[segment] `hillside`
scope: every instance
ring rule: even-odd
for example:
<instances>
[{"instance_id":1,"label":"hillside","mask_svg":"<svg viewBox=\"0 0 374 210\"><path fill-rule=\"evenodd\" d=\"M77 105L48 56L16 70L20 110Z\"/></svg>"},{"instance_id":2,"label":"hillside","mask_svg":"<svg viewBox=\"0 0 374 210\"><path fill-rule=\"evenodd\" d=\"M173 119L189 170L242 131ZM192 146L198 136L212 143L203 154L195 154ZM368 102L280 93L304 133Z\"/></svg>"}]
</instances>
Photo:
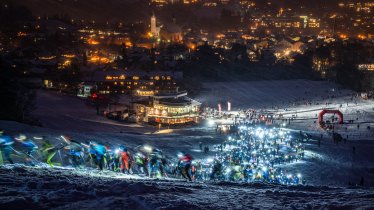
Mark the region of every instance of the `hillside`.
<instances>
[{"instance_id":1,"label":"hillside","mask_svg":"<svg viewBox=\"0 0 374 210\"><path fill-rule=\"evenodd\" d=\"M67 15L72 18L80 20L81 19L89 20L90 21L95 20L95 22L117 21L121 21L125 22L129 21L136 20L149 15L147 12L147 5L145 1L112 0L105 0L107 1L99 0L26 0L28 1L20 0L15 0L11 1L4 1L7 2L11 2L16 5L20 5L28 7L32 12L36 16L45 16L43 15L52 16L57 15L62 16Z\"/></svg>"}]
</instances>

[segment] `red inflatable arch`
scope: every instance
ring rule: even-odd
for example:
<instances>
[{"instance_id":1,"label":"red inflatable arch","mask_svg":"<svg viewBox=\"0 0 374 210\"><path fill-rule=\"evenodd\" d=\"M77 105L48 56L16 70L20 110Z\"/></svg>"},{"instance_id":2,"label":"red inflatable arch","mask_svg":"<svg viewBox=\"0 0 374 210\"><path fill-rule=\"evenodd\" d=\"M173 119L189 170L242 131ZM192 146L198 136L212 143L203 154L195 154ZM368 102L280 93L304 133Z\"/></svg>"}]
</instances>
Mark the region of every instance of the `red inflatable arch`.
<instances>
[{"instance_id":1,"label":"red inflatable arch","mask_svg":"<svg viewBox=\"0 0 374 210\"><path fill-rule=\"evenodd\" d=\"M339 124L343 124L343 114L338 110L323 110L319 113L318 120L318 121L321 126L322 121L323 123L323 118L324 114L328 113L333 114L337 114L339 119L339 123L338 121Z\"/></svg>"}]
</instances>

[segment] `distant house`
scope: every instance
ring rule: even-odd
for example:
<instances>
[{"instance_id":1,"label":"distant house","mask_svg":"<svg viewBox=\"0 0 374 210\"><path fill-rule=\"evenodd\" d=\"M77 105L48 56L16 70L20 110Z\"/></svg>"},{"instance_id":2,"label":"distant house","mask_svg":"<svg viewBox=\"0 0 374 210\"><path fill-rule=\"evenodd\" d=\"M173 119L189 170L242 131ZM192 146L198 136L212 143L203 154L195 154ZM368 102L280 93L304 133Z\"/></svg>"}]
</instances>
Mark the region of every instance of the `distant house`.
<instances>
[{"instance_id":1,"label":"distant house","mask_svg":"<svg viewBox=\"0 0 374 210\"><path fill-rule=\"evenodd\" d=\"M92 96L93 90L94 92L96 88L95 84L83 83L79 85L78 90L77 96L79 97L86 98Z\"/></svg>"},{"instance_id":2,"label":"distant house","mask_svg":"<svg viewBox=\"0 0 374 210\"><path fill-rule=\"evenodd\" d=\"M275 53L283 53L288 51L289 53L292 49L293 45L288 41L284 39L283 39L274 46Z\"/></svg>"},{"instance_id":3,"label":"distant house","mask_svg":"<svg viewBox=\"0 0 374 210\"><path fill-rule=\"evenodd\" d=\"M173 23L166 24L161 30L161 35L162 39L166 40L170 42L182 42L183 40L183 36L181 27L180 27L173 22Z\"/></svg>"}]
</instances>

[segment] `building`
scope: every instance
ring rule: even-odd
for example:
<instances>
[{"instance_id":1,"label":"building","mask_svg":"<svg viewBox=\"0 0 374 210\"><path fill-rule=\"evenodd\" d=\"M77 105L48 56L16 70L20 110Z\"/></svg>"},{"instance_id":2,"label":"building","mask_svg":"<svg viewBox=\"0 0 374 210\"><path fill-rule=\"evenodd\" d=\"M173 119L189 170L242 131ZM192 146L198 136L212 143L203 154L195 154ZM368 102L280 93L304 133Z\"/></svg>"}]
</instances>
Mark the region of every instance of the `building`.
<instances>
[{"instance_id":1,"label":"building","mask_svg":"<svg viewBox=\"0 0 374 210\"><path fill-rule=\"evenodd\" d=\"M138 122L141 122L153 124L160 124L173 125L182 124L197 123L199 120L200 103L188 97L187 96L187 92L177 92L172 94L166 95L156 95L144 100L137 101L133 103L133 110L135 111L136 117Z\"/></svg>"},{"instance_id":2,"label":"building","mask_svg":"<svg viewBox=\"0 0 374 210\"><path fill-rule=\"evenodd\" d=\"M182 42L183 40L183 36L181 27L179 27L176 23L175 19L174 18L172 23L169 23L162 27L161 34L162 39L167 41L168 42Z\"/></svg>"},{"instance_id":3,"label":"building","mask_svg":"<svg viewBox=\"0 0 374 210\"><path fill-rule=\"evenodd\" d=\"M94 91L100 94L108 94L115 93L130 94L138 96L152 96L156 94L166 94L173 93L178 90L177 82L183 80L183 72L172 72L164 71L156 72L134 71L121 71L117 70L115 71L97 71L91 76L85 79L84 82L90 84L95 84L97 89Z\"/></svg>"},{"instance_id":4,"label":"building","mask_svg":"<svg viewBox=\"0 0 374 210\"><path fill-rule=\"evenodd\" d=\"M302 26L302 21L297 17L277 17L272 20L272 24L277 28L301 28Z\"/></svg>"},{"instance_id":5,"label":"building","mask_svg":"<svg viewBox=\"0 0 374 210\"><path fill-rule=\"evenodd\" d=\"M157 26L157 20L155 15L154 13L151 17L151 33L153 37L157 39L158 38L160 37L160 33L161 27Z\"/></svg>"},{"instance_id":6,"label":"building","mask_svg":"<svg viewBox=\"0 0 374 210\"><path fill-rule=\"evenodd\" d=\"M303 15L305 16L283 16L271 18L269 20L270 25L276 28L283 29L307 29L320 28L321 22L321 20L319 19L307 16Z\"/></svg>"},{"instance_id":7,"label":"building","mask_svg":"<svg viewBox=\"0 0 374 210\"><path fill-rule=\"evenodd\" d=\"M91 84L87 84L88 83L84 84L80 84L78 88L78 91L77 96L79 97L86 98L92 96L93 89L94 91L95 89L95 85Z\"/></svg>"},{"instance_id":8,"label":"building","mask_svg":"<svg viewBox=\"0 0 374 210\"><path fill-rule=\"evenodd\" d=\"M176 42L178 43L183 41L183 35L181 27L176 24L176 20L174 19L173 18L173 22L164 24L160 26L157 26L157 20L155 15L153 14L151 18L151 26L150 37L151 37L158 40L158 41L162 40L168 42Z\"/></svg>"}]
</instances>

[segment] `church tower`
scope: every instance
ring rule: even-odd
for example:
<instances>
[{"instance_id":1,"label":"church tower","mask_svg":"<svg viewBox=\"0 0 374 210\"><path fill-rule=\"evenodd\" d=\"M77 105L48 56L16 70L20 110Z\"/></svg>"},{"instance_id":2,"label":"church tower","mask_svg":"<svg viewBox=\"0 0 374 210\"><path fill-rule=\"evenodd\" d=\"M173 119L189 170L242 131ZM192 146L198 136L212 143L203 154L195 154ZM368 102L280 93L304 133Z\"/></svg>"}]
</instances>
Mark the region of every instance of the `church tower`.
<instances>
[{"instance_id":1,"label":"church tower","mask_svg":"<svg viewBox=\"0 0 374 210\"><path fill-rule=\"evenodd\" d=\"M157 27L157 22L155 14L153 12L153 15L151 17L151 33L153 37L158 38L159 38L160 28L161 27Z\"/></svg>"}]
</instances>

